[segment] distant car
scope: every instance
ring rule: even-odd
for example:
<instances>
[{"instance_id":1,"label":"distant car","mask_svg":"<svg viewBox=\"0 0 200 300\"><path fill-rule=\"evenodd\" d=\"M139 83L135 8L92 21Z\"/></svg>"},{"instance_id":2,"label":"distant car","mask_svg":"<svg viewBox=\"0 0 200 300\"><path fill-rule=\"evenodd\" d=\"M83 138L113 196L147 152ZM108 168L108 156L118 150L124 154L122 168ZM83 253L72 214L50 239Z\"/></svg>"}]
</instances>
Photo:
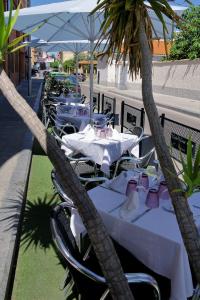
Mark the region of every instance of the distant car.
<instances>
[{"instance_id":1,"label":"distant car","mask_svg":"<svg viewBox=\"0 0 200 300\"><path fill-rule=\"evenodd\" d=\"M81 73L78 73L77 76L78 76L78 80L81 81L85 81L86 79L86 78L85 74ZM75 73L72 75L76 76L76 73Z\"/></svg>"},{"instance_id":2,"label":"distant car","mask_svg":"<svg viewBox=\"0 0 200 300\"><path fill-rule=\"evenodd\" d=\"M57 80L62 81L66 80L67 76L67 74L63 72L56 72L54 71L49 73L50 76L55 78Z\"/></svg>"},{"instance_id":3,"label":"distant car","mask_svg":"<svg viewBox=\"0 0 200 300\"><path fill-rule=\"evenodd\" d=\"M77 82L76 76L72 75L68 75L66 79L68 82L69 80L72 85L74 91L76 91L76 85L78 85L78 93L81 94L81 88L79 82Z\"/></svg>"},{"instance_id":4,"label":"distant car","mask_svg":"<svg viewBox=\"0 0 200 300\"><path fill-rule=\"evenodd\" d=\"M76 83L78 86L78 93L81 94L81 90L79 82L77 82L76 76L72 75L69 75L63 72L50 72L49 75L50 76L55 78L56 80L61 81L68 81L70 84L70 88L74 91L72 92L76 92Z\"/></svg>"}]
</instances>

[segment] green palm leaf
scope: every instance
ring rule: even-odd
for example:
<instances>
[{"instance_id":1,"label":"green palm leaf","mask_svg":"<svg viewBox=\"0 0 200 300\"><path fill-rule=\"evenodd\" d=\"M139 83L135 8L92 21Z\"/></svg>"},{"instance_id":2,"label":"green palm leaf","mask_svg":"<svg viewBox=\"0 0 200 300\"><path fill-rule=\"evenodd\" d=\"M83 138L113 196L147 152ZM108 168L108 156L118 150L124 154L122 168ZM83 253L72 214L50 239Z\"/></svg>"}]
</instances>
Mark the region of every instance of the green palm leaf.
<instances>
[{"instance_id":1,"label":"green palm leaf","mask_svg":"<svg viewBox=\"0 0 200 300\"><path fill-rule=\"evenodd\" d=\"M2 48L4 43L5 29L5 25L4 12L3 14L4 10L4 5L3 1L0 1L0 49Z\"/></svg>"},{"instance_id":2,"label":"green palm leaf","mask_svg":"<svg viewBox=\"0 0 200 300\"><path fill-rule=\"evenodd\" d=\"M13 2L13 0L10 1L10 9L7 24L6 24L4 16L4 7L3 2L4 1L0 0L0 63L2 63L5 53L8 52L12 53L28 45L28 42L23 44L20 44L23 40L26 37L32 34L44 25L44 22L36 27L31 32L23 34L18 37L14 39L9 43L8 44L8 40L10 36L14 26L17 20L18 14L19 16L20 5L21 1L20 1L14 14L14 16L12 16Z\"/></svg>"},{"instance_id":3,"label":"green palm leaf","mask_svg":"<svg viewBox=\"0 0 200 300\"><path fill-rule=\"evenodd\" d=\"M167 29L164 18L166 16L175 22L180 22L181 19L174 12L171 8L167 0L149 0L149 5L143 0L110 0L99 1L97 6L92 13L102 9L104 13L104 19L101 28L101 35L98 44L99 45L103 39L108 39L106 50L103 54L108 54L112 61L115 57L116 62L122 59L124 64L128 56L129 64L129 70L131 74L136 76L140 73L141 61L141 51L139 43L139 37L140 23L143 22L151 51L153 50L152 39L152 32L156 33L151 20L148 14L148 9L153 10L163 26L163 34L165 42L165 48L167 53L166 35ZM190 2L186 0L189 4Z\"/></svg>"}]
</instances>

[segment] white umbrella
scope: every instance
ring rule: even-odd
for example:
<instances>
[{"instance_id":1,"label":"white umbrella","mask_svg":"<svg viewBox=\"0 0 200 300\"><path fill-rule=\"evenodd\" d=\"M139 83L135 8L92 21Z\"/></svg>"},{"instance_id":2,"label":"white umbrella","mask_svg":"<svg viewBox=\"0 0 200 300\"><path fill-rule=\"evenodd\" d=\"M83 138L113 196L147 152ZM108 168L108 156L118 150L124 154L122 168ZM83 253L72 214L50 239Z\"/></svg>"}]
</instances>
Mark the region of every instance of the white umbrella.
<instances>
[{"instance_id":1,"label":"white umbrella","mask_svg":"<svg viewBox=\"0 0 200 300\"><path fill-rule=\"evenodd\" d=\"M56 41L79 40L81 39L90 41L90 53L92 53L94 48L94 41L97 40L100 34L100 29L102 20L102 16L101 12L97 12L93 15L89 14L97 6L97 0L74 0L72 1L68 1L49 4L20 9L19 16L14 27L16 30L24 32L29 32L42 22L44 25L36 31L37 37L49 41ZM93 97L92 98L93 91L93 64L91 64L90 73L90 102L92 107ZM151 13L155 21L154 27L158 32L158 36L163 36L159 34L161 24L153 13ZM178 14L180 15L186 7L171 5L172 9ZM171 38L172 28L171 20L166 19L166 25L168 29L168 37ZM5 16L8 16L9 12L5 12Z\"/></svg>"},{"instance_id":2,"label":"white umbrella","mask_svg":"<svg viewBox=\"0 0 200 300\"><path fill-rule=\"evenodd\" d=\"M90 72L90 103L92 108L93 102L93 65L92 61L93 59L92 55L94 48L94 41L98 39L101 22L101 14L99 13L90 16L89 14L96 6L98 0L88 0L84 1L80 0L75 0L71 1L68 1L43 5L20 9L19 16L15 25L14 28L19 31L25 32L29 32L41 23L45 23L42 27L38 29L36 33L38 38L44 39L46 41L56 41L83 40L89 40L90 42L91 63ZM5 16L8 16L9 12L5 12ZM92 109L91 112L92 115Z\"/></svg>"}]
</instances>

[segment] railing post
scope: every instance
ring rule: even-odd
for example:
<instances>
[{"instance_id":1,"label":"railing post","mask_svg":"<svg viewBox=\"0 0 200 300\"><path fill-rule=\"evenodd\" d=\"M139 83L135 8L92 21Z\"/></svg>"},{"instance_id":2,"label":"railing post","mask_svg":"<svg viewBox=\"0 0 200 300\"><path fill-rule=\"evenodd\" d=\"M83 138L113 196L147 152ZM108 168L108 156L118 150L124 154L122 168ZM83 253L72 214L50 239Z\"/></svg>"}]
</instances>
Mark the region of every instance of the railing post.
<instances>
[{"instance_id":1,"label":"railing post","mask_svg":"<svg viewBox=\"0 0 200 300\"><path fill-rule=\"evenodd\" d=\"M100 112L100 91L98 94L98 115Z\"/></svg>"},{"instance_id":2,"label":"railing post","mask_svg":"<svg viewBox=\"0 0 200 300\"><path fill-rule=\"evenodd\" d=\"M104 110L104 94L102 94L102 114Z\"/></svg>"},{"instance_id":3,"label":"railing post","mask_svg":"<svg viewBox=\"0 0 200 300\"><path fill-rule=\"evenodd\" d=\"M115 127L116 117L116 98L113 98L113 113L114 117L113 128Z\"/></svg>"},{"instance_id":4,"label":"railing post","mask_svg":"<svg viewBox=\"0 0 200 300\"><path fill-rule=\"evenodd\" d=\"M124 119L124 107L125 103L123 100L121 103L121 121L120 119L121 123L121 133L123 133Z\"/></svg>"},{"instance_id":5,"label":"railing post","mask_svg":"<svg viewBox=\"0 0 200 300\"><path fill-rule=\"evenodd\" d=\"M141 116L140 125L143 129L144 127L144 123L145 113L144 108L141 108Z\"/></svg>"},{"instance_id":6,"label":"railing post","mask_svg":"<svg viewBox=\"0 0 200 300\"><path fill-rule=\"evenodd\" d=\"M165 114L163 113L160 118L161 118L161 125L164 129L165 116Z\"/></svg>"}]
</instances>

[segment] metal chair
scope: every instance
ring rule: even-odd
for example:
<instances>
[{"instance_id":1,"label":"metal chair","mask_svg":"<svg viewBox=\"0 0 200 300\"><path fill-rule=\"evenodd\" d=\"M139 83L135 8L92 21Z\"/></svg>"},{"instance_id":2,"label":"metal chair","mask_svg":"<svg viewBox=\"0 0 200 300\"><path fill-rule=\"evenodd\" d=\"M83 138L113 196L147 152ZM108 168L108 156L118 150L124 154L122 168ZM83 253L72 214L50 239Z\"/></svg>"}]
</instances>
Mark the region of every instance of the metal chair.
<instances>
[{"instance_id":1,"label":"metal chair","mask_svg":"<svg viewBox=\"0 0 200 300\"><path fill-rule=\"evenodd\" d=\"M51 172L51 178L54 188L56 192L60 197L63 202L67 203L70 208L75 208L73 201L70 199L64 191L59 181L58 175L56 173L54 169Z\"/></svg>"},{"instance_id":2,"label":"metal chair","mask_svg":"<svg viewBox=\"0 0 200 300\"><path fill-rule=\"evenodd\" d=\"M73 278L77 289L79 294L81 295L81 299L87 300L91 299L96 300L102 300L110 298L109 289L107 284L105 278L97 273L92 269L91 265L94 266L94 263L90 264L89 259L83 260L82 256L79 250L74 237L71 231L70 224L70 217L66 215L65 211L68 207L66 203L62 203L54 208L51 217L51 228L53 239L58 250L64 259ZM160 300L160 293L158 285L155 279L151 276L144 273L127 273L125 275L129 284L139 285L144 284L151 287L155 293L158 299ZM140 286L142 292L143 288ZM143 298L137 298L140 299L145 299ZM134 289L133 292L134 295Z\"/></svg>"},{"instance_id":3,"label":"metal chair","mask_svg":"<svg viewBox=\"0 0 200 300\"><path fill-rule=\"evenodd\" d=\"M54 126L52 128L52 133L58 142L60 140L57 138L62 138L63 135L72 134L72 133L76 133L76 129L74 125L70 123L67 123L67 124L59 126L60 127Z\"/></svg>"},{"instance_id":4,"label":"metal chair","mask_svg":"<svg viewBox=\"0 0 200 300\"><path fill-rule=\"evenodd\" d=\"M66 195L63 189L55 170L52 170L51 175L51 179L54 187L56 191L59 195L62 201L66 202L72 205L73 205L73 201ZM88 186L94 184L94 183L101 184L109 180L108 179L108 178L102 176L96 177L98 176L92 177L86 177L80 176L78 175L79 180L84 184L85 188L89 189ZM80 172L80 169L79 170Z\"/></svg>"},{"instance_id":5,"label":"metal chair","mask_svg":"<svg viewBox=\"0 0 200 300\"><path fill-rule=\"evenodd\" d=\"M155 151L155 147L152 147L147 153L140 157L135 157L130 151L129 155L125 156L123 156L117 161L114 172L113 177L113 178L117 176L120 172L126 170L124 171L130 170L136 168L146 168L148 165ZM140 139L139 142L148 138L150 138L145 136Z\"/></svg>"},{"instance_id":6,"label":"metal chair","mask_svg":"<svg viewBox=\"0 0 200 300\"><path fill-rule=\"evenodd\" d=\"M130 134L132 134L137 136L140 141L144 134L144 131L142 127L138 126L135 126L128 129L128 130L123 133Z\"/></svg>"},{"instance_id":7,"label":"metal chair","mask_svg":"<svg viewBox=\"0 0 200 300\"><path fill-rule=\"evenodd\" d=\"M91 159L92 158L81 155L80 153L73 152L70 154L65 156L69 159L69 160L72 167L79 178L82 181L87 185L87 183L91 177L96 176L97 176L97 170L98 170L95 162L91 161ZM53 133L59 145L59 146L63 145L68 148L68 146L62 139L59 135L55 133L55 130Z\"/></svg>"}]
</instances>

